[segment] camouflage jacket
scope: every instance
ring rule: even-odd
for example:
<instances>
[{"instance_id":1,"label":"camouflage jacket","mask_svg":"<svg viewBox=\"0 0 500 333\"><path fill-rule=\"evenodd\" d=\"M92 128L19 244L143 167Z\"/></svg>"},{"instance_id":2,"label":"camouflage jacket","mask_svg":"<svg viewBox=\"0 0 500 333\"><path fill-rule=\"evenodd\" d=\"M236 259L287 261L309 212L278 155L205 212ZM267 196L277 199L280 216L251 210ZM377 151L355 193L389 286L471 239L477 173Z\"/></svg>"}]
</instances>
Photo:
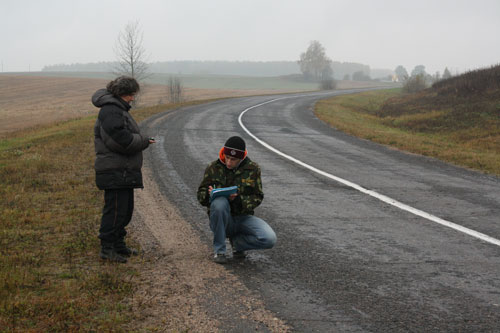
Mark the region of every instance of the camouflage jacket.
<instances>
[{"instance_id":1,"label":"camouflage jacket","mask_svg":"<svg viewBox=\"0 0 500 333\"><path fill-rule=\"evenodd\" d=\"M203 179L198 189L197 194L198 201L204 206L208 207L208 214L210 211L210 206L208 188L210 186L218 188L232 186L238 186L238 195L234 200L230 201L231 211L231 215L253 215L256 207L262 202L264 195L262 190L261 171L257 163L252 162L247 156L236 169L228 169L219 159L209 164L205 171Z\"/></svg>"}]
</instances>

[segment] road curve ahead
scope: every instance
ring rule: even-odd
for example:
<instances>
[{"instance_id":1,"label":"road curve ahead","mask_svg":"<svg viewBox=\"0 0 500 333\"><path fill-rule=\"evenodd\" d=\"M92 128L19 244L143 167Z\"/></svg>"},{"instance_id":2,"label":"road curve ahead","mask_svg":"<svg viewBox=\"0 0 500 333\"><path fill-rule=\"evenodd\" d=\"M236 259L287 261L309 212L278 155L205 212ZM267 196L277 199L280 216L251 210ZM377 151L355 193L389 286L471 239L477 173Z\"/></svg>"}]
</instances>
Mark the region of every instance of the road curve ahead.
<instances>
[{"instance_id":1,"label":"road curve ahead","mask_svg":"<svg viewBox=\"0 0 500 333\"><path fill-rule=\"evenodd\" d=\"M278 243L273 250L251 252L247 260L228 264L228 269L237 274L246 285L260 294L268 308L299 332L347 332L432 331L491 332L500 330L500 245L496 243L500 238L500 182L498 178L454 167L432 159L404 153L344 134L324 124L313 115L312 109L317 99L354 90L333 93L250 97L217 101L168 112L150 118L141 125L148 134L157 138L158 143L147 151L146 158L163 193L174 203L207 243L212 241L205 210L196 202L196 191L206 165L217 157L220 148L229 136L239 135L246 139L250 158L261 165L265 199L255 214L265 219L277 231ZM281 153L268 149L255 139L261 140ZM308 166L298 164L285 156L298 160Z\"/></svg>"}]
</instances>

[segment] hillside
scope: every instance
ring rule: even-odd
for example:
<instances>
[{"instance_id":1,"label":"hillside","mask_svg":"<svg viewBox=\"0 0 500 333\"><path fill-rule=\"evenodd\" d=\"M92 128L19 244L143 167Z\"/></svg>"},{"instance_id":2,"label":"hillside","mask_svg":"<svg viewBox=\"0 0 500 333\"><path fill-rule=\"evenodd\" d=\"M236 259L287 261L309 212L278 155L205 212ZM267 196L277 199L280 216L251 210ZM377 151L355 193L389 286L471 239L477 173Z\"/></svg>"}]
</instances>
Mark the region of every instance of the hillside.
<instances>
[{"instance_id":1,"label":"hillside","mask_svg":"<svg viewBox=\"0 0 500 333\"><path fill-rule=\"evenodd\" d=\"M471 72L439 82L432 87L418 93L408 94L401 93L399 89L369 92L332 98L318 103L315 110L318 117L338 129L357 136L414 153L430 156L458 165L500 175L500 65L490 68Z\"/></svg>"},{"instance_id":2,"label":"hillside","mask_svg":"<svg viewBox=\"0 0 500 333\"><path fill-rule=\"evenodd\" d=\"M488 141L498 144L500 139L500 65L490 68L471 72L435 83L432 87L419 93L399 95L387 100L376 113L378 117L383 118L386 124L399 128L403 128L411 131L431 134L445 132L458 136L463 140L469 140L472 146L475 140Z\"/></svg>"}]
</instances>

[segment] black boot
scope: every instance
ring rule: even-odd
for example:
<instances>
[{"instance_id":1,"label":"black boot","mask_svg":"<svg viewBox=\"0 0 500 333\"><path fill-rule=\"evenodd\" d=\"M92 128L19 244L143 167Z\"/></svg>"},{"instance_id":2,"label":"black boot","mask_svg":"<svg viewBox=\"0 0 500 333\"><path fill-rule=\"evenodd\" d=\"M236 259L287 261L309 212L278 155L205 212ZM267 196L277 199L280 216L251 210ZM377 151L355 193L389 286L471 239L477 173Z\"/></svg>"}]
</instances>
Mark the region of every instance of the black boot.
<instances>
[{"instance_id":1,"label":"black boot","mask_svg":"<svg viewBox=\"0 0 500 333\"><path fill-rule=\"evenodd\" d=\"M112 246L107 245L103 245L101 248L100 257L101 259L108 260L112 262L125 263L127 262L127 259L123 256L118 253L117 252Z\"/></svg>"},{"instance_id":2,"label":"black boot","mask_svg":"<svg viewBox=\"0 0 500 333\"><path fill-rule=\"evenodd\" d=\"M138 254L138 250L135 250L137 249L127 247L127 246L124 240L120 240L120 241L115 242L114 246L114 250L115 250L117 254L127 257L133 256L137 256Z\"/></svg>"}]
</instances>

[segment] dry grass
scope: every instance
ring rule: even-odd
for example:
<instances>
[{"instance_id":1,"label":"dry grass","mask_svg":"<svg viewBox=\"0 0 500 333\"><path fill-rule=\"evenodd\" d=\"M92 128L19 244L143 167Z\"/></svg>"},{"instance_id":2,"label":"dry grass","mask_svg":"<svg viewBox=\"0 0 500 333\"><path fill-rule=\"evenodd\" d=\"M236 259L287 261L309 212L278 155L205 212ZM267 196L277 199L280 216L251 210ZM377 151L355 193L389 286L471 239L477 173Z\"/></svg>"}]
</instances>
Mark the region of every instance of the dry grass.
<instances>
[{"instance_id":1,"label":"dry grass","mask_svg":"<svg viewBox=\"0 0 500 333\"><path fill-rule=\"evenodd\" d=\"M13 133L7 139L0 139L0 264L0 331L19 332L124 331L128 323L135 318L125 298L133 293L141 262L137 259L126 265L104 263L98 259L99 244L97 234L103 201L102 192L95 187L93 165L94 153L92 128L96 115ZM178 105L165 106L133 111L136 120Z\"/></svg>"},{"instance_id":2,"label":"dry grass","mask_svg":"<svg viewBox=\"0 0 500 333\"><path fill-rule=\"evenodd\" d=\"M90 101L91 96L97 89L104 88L108 81L103 79L23 76L0 75L0 115L2 119L0 123L0 137L4 137L9 133L22 129L49 124L54 122L77 118L96 113L98 109L93 106ZM245 96L270 93L270 91L262 90L228 90L206 89L193 89L185 88L185 100L193 101L225 97ZM163 85L145 85L140 100L139 108L166 103L166 93L167 87ZM277 94L280 91L272 91Z\"/></svg>"},{"instance_id":3,"label":"dry grass","mask_svg":"<svg viewBox=\"0 0 500 333\"><path fill-rule=\"evenodd\" d=\"M9 133L28 128L81 117L96 113L98 109L93 106L90 101L91 96L97 89L104 88L108 81L104 79L82 78L74 78L42 76L10 75L2 74L0 78L0 115L2 119L0 123L0 137L4 137ZM199 89L185 88L185 100L190 101L195 101L218 98L256 95L273 94L291 91L283 90L239 90ZM138 107L147 107L167 103L166 96L167 85L143 85ZM380 86L380 83L373 82L339 81L337 89L347 89L372 86Z\"/></svg>"},{"instance_id":4,"label":"dry grass","mask_svg":"<svg viewBox=\"0 0 500 333\"><path fill-rule=\"evenodd\" d=\"M94 119L87 118L41 129L13 134L9 140L0 140L0 219L0 327L8 331L73 331L93 329L109 330L126 319L120 316L121 306L118 300L133 289L130 280L136 273L114 265L106 265L96 260L98 244L95 236L102 198L92 185L94 176L92 170L93 150L91 130Z\"/></svg>"}]
</instances>

